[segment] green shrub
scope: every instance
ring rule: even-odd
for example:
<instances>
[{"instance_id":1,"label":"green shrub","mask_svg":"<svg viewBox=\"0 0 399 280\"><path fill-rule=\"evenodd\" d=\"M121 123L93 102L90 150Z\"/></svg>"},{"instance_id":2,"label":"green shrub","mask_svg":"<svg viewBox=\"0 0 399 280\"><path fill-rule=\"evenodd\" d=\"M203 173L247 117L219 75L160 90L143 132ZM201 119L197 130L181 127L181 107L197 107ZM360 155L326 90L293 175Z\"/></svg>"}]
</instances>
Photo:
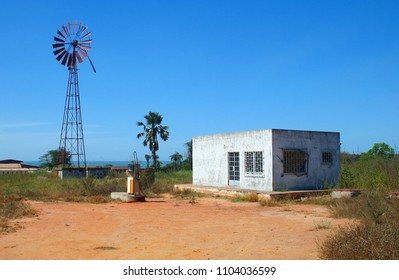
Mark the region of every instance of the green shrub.
<instances>
[{"instance_id":1,"label":"green shrub","mask_svg":"<svg viewBox=\"0 0 399 280\"><path fill-rule=\"evenodd\" d=\"M397 157L391 159L387 158L375 157L377 158L364 159L360 160L342 161L340 182L339 187L342 188L373 189L395 190L399 190L399 158Z\"/></svg>"}]
</instances>

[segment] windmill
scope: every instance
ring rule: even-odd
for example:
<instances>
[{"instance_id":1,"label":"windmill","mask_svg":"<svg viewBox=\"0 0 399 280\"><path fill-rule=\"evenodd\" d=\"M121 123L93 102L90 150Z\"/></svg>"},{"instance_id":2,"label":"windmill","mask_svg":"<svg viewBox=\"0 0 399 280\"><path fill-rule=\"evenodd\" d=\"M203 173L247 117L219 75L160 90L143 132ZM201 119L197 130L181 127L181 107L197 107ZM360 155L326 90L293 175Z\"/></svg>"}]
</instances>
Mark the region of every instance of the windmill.
<instances>
[{"instance_id":1,"label":"windmill","mask_svg":"<svg viewBox=\"0 0 399 280\"><path fill-rule=\"evenodd\" d=\"M59 29L54 37L53 52L59 62L63 65L68 67L69 73L62 126L59 147L59 155L58 162L63 168L70 166L81 168L86 168L86 160L84 140L79 89L78 76L78 63L82 63L84 58L88 58L95 73L96 71L88 55L91 48L90 44L92 43L91 34L88 30L88 26L79 25L75 22L72 24L68 22L68 24Z\"/></svg>"}]
</instances>

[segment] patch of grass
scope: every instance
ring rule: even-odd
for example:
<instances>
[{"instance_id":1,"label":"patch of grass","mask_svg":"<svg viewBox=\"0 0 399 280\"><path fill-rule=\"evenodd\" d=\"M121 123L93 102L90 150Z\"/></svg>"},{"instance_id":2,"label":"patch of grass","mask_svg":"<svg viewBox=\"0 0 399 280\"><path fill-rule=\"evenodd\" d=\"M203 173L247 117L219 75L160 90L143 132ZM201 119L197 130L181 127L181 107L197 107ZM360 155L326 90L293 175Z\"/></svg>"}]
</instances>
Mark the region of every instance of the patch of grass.
<instances>
[{"instance_id":1,"label":"patch of grass","mask_svg":"<svg viewBox=\"0 0 399 280\"><path fill-rule=\"evenodd\" d=\"M319 220L321 221L316 221L312 222L314 223L314 229L316 230L331 229L332 227L332 225L330 221L324 220Z\"/></svg>"},{"instance_id":2,"label":"patch of grass","mask_svg":"<svg viewBox=\"0 0 399 280\"><path fill-rule=\"evenodd\" d=\"M384 216L393 219L399 219L399 199L394 198L392 199L385 199L385 193L380 191L363 191L361 194L355 197L337 199L333 200L331 205L332 213L335 217L342 218L351 218L358 219L364 221L368 221L377 222L383 218Z\"/></svg>"},{"instance_id":3,"label":"patch of grass","mask_svg":"<svg viewBox=\"0 0 399 280\"><path fill-rule=\"evenodd\" d=\"M116 250L117 248L110 246L102 246L94 248L94 250Z\"/></svg>"},{"instance_id":4,"label":"patch of grass","mask_svg":"<svg viewBox=\"0 0 399 280\"><path fill-rule=\"evenodd\" d=\"M110 201L109 197L111 192L120 191L125 191L126 187L126 178L113 176L102 179L87 178L83 179L66 179L62 180L50 173L43 172L39 172L34 174L22 174L4 175L0 176L0 193L7 195L15 195L33 200L48 201L58 201L56 200L66 201L85 202L90 200L99 201L101 200L97 198L93 199L91 197L102 196L104 202Z\"/></svg>"},{"instance_id":5,"label":"patch of grass","mask_svg":"<svg viewBox=\"0 0 399 280\"><path fill-rule=\"evenodd\" d=\"M357 221L351 226L345 227L341 227L338 232L325 240L319 247L319 254L322 259L342 259L347 260L351 259L364 260L380 260L399 259L399 200L395 198L389 199L384 199L384 192L375 191L363 191L359 196L351 198L343 198L335 200L332 206L332 212L335 217L351 218Z\"/></svg>"},{"instance_id":6,"label":"patch of grass","mask_svg":"<svg viewBox=\"0 0 399 280\"><path fill-rule=\"evenodd\" d=\"M12 195L8 196L0 195L0 217L8 219L14 219L27 216L34 216L36 215L36 211L27 204L24 202L22 197L16 195Z\"/></svg>"},{"instance_id":7,"label":"patch of grass","mask_svg":"<svg viewBox=\"0 0 399 280\"><path fill-rule=\"evenodd\" d=\"M324 205L330 205L334 202L331 196L332 195L320 195L322 196L318 196L308 197L309 198L299 200L298 203L305 204Z\"/></svg>"},{"instance_id":8,"label":"patch of grass","mask_svg":"<svg viewBox=\"0 0 399 280\"><path fill-rule=\"evenodd\" d=\"M253 192L248 192L250 193L240 194L234 195L233 197L229 197L228 199L233 202L258 202L258 196L257 194Z\"/></svg>"},{"instance_id":9,"label":"patch of grass","mask_svg":"<svg viewBox=\"0 0 399 280\"><path fill-rule=\"evenodd\" d=\"M245 196L239 195L235 195L231 197L228 197L229 200L233 202L247 202L245 198L243 197Z\"/></svg>"},{"instance_id":10,"label":"patch of grass","mask_svg":"<svg viewBox=\"0 0 399 280\"><path fill-rule=\"evenodd\" d=\"M246 201L251 202L258 202L258 194L253 192L249 192L251 193L247 193L243 196L245 197Z\"/></svg>"},{"instance_id":11,"label":"patch of grass","mask_svg":"<svg viewBox=\"0 0 399 280\"><path fill-rule=\"evenodd\" d=\"M101 179L88 178L80 179L66 179L62 180L52 173L42 171L32 174L20 174L4 175L0 176L0 193L7 195L17 195L31 200L50 201L55 201L59 200L66 201L83 202L94 201L98 203L111 201L107 198L109 198L111 192L126 191L126 176L118 176L114 175ZM172 192L175 184L192 183L192 171L180 171L171 173L157 172L155 175L155 182L149 183L152 180L147 180L146 186L143 186L143 192L148 196L155 196L164 193Z\"/></svg>"},{"instance_id":12,"label":"patch of grass","mask_svg":"<svg viewBox=\"0 0 399 280\"><path fill-rule=\"evenodd\" d=\"M190 197L189 202L192 206L193 205L199 202L196 201L196 197L195 196L191 196L193 197Z\"/></svg>"},{"instance_id":13,"label":"patch of grass","mask_svg":"<svg viewBox=\"0 0 399 280\"><path fill-rule=\"evenodd\" d=\"M15 195L3 196L5 195L0 195L0 232L9 232L14 230L9 224L9 219L15 219L23 217L36 216L36 211L23 201L22 197Z\"/></svg>"},{"instance_id":14,"label":"patch of grass","mask_svg":"<svg viewBox=\"0 0 399 280\"><path fill-rule=\"evenodd\" d=\"M196 199L196 198L201 197L205 197L206 195L206 194L194 191L191 189L185 189L181 190L174 190L172 193L175 198L182 199L188 199L190 204L193 205L198 203L198 201Z\"/></svg>"},{"instance_id":15,"label":"patch of grass","mask_svg":"<svg viewBox=\"0 0 399 280\"><path fill-rule=\"evenodd\" d=\"M0 233L7 233L13 231L12 226L11 228L8 222L8 219L1 217L0 218Z\"/></svg>"},{"instance_id":16,"label":"patch of grass","mask_svg":"<svg viewBox=\"0 0 399 280\"><path fill-rule=\"evenodd\" d=\"M155 180L152 184L142 185L143 189L142 189L146 196L157 196L161 194L168 193L173 193L174 185L179 184L192 184L192 171L181 170L176 172L167 172L169 173L161 172L155 172Z\"/></svg>"},{"instance_id":17,"label":"patch of grass","mask_svg":"<svg viewBox=\"0 0 399 280\"><path fill-rule=\"evenodd\" d=\"M343 160L341 166L341 174L339 188L354 188L368 190L383 189L384 191L395 190L399 190L399 157L397 156L392 159L377 157L372 159L356 160Z\"/></svg>"},{"instance_id":18,"label":"patch of grass","mask_svg":"<svg viewBox=\"0 0 399 280\"><path fill-rule=\"evenodd\" d=\"M355 226L342 228L335 234L329 237L319 248L319 255L321 259L344 260L399 260L399 235L398 222L377 224L375 223L366 222Z\"/></svg>"},{"instance_id":19,"label":"patch of grass","mask_svg":"<svg viewBox=\"0 0 399 280\"><path fill-rule=\"evenodd\" d=\"M272 199L261 199L260 198L259 203L261 206L272 207L278 207L282 206L282 203L276 200Z\"/></svg>"}]
</instances>

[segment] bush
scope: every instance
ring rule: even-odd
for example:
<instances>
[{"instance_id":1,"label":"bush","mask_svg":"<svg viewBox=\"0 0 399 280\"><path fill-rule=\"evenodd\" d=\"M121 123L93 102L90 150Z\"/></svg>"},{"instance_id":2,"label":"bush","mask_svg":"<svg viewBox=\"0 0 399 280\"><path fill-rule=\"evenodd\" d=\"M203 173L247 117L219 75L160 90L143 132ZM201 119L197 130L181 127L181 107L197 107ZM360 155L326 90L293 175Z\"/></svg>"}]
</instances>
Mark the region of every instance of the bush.
<instances>
[{"instance_id":1,"label":"bush","mask_svg":"<svg viewBox=\"0 0 399 280\"><path fill-rule=\"evenodd\" d=\"M364 191L358 196L353 198L339 199L332 204L333 216L338 217L351 218L355 219L354 225L340 228L336 234L327 238L325 242L319 247L319 254L322 259L342 259L347 260L351 259L364 260L376 260L399 259L399 202L398 198L384 199L384 192L375 191Z\"/></svg>"},{"instance_id":2,"label":"bush","mask_svg":"<svg viewBox=\"0 0 399 280\"><path fill-rule=\"evenodd\" d=\"M346 160L342 160L340 181L339 188L351 188L366 189L370 190L374 189L395 190L399 190L399 159L398 157L390 159L388 158L377 157L375 158L348 161Z\"/></svg>"},{"instance_id":3,"label":"bush","mask_svg":"<svg viewBox=\"0 0 399 280\"><path fill-rule=\"evenodd\" d=\"M399 233L398 222L389 221L391 222L378 223L368 222L362 223L353 227L341 228L335 235L330 237L324 242L320 248L320 258L334 260L399 260Z\"/></svg>"},{"instance_id":4,"label":"bush","mask_svg":"<svg viewBox=\"0 0 399 280\"><path fill-rule=\"evenodd\" d=\"M13 228L9 226L8 221L10 219L14 219L23 217L28 216L36 216L36 211L23 201L23 198L17 195L12 195L8 196L0 195L0 232L8 232L13 230Z\"/></svg>"}]
</instances>

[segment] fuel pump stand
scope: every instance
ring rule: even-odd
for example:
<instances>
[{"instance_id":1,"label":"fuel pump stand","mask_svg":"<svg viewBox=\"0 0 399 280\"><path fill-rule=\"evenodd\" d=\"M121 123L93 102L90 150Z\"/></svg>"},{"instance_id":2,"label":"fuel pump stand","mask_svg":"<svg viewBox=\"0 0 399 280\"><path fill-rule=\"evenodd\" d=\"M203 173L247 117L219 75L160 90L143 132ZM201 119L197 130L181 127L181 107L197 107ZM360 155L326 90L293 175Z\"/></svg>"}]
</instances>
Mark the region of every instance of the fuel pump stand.
<instances>
[{"instance_id":1,"label":"fuel pump stand","mask_svg":"<svg viewBox=\"0 0 399 280\"><path fill-rule=\"evenodd\" d=\"M141 191L140 178L140 164L136 163L134 164L129 164L128 166L127 175L128 173L127 182L127 194L131 201L139 201L143 202L145 201L145 197Z\"/></svg>"},{"instance_id":2,"label":"fuel pump stand","mask_svg":"<svg viewBox=\"0 0 399 280\"><path fill-rule=\"evenodd\" d=\"M140 175L140 166L136 152L134 152L134 160L131 165L129 163L126 171L127 177L127 192L111 192L111 199L119 199L125 202L145 202L145 195L141 192Z\"/></svg>"}]
</instances>

